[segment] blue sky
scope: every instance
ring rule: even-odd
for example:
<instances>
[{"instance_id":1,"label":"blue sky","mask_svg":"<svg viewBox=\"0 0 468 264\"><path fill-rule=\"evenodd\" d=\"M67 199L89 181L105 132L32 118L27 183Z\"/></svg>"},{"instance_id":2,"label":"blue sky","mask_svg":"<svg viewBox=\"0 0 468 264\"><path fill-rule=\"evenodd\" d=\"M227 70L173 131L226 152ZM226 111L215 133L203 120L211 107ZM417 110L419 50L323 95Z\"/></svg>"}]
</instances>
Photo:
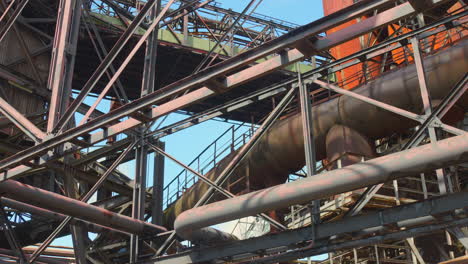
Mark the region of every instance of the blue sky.
<instances>
[{"instance_id":1,"label":"blue sky","mask_svg":"<svg viewBox=\"0 0 468 264\"><path fill-rule=\"evenodd\" d=\"M322 0L263 0L255 12L258 13L301 25L309 23L323 16L322 4ZM215 0L220 3L226 8L231 8L236 11L241 12L246 5L251 1L249 0Z\"/></svg>"},{"instance_id":2,"label":"blue sky","mask_svg":"<svg viewBox=\"0 0 468 264\"><path fill-rule=\"evenodd\" d=\"M216 121L208 121L206 122L166 137L162 140L166 142L166 151L187 164L209 144L232 125ZM258 13L302 25L309 23L323 16L321 0L264 0L257 8L256 13ZM230 8L240 13L251 0L216 0L225 8ZM181 168L172 162L166 162L165 170L168 177L165 182L169 180L170 176L179 172ZM168 118L167 123L172 122L181 118L180 116L173 114Z\"/></svg>"},{"instance_id":3,"label":"blue sky","mask_svg":"<svg viewBox=\"0 0 468 264\"><path fill-rule=\"evenodd\" d=\"M227 129L231 126L231 124L215 121L208 121L164 138L163 139L166 144L166 151L181 161L187 164L209 144ZM255 12L297 24L302 25L309 23L323 16L321 0L263 0ZM232 9L240 13L251 0L217 0L223 7ZM165 183L169 182L182 168L176 164L166 159L165 166ZM134 173L134 166L132 161L119 167L120 170L133 177ZM56 240L53 244L71 246L71 237L64 237ZM177 114L171 114L164 124L169 124L186 117ZM109 107L109 102L102 102L98 109L103 111L107 111ZM85 102L90 105L93 103L94 98L90 98ZM151 173L153 164L150 161L149 170ZM148 179L148 186L152 186L152 181ZM152 161L152 157L148 160Z\"/></svg>"}]
</instances>

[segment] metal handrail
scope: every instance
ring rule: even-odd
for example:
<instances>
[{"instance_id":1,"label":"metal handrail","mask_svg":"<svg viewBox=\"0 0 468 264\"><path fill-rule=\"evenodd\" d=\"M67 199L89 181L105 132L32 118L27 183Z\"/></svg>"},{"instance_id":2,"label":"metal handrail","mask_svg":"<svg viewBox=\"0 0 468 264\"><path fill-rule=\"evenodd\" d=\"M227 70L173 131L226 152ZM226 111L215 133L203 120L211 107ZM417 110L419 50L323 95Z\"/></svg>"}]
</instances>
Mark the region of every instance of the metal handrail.
<instances>
[{"instance_id":1,"label":"metal handrail","mask_svg":"<svg viewBox=\"0 0 468 264\"><path fill-rule=\"evenodd\" d=\"M188 165L189 167L196 165L195 171L204 174L204 172L213 168L225 157L246 143L246 140L251 137L253 133L252 128L240 134L236 135L236 132L244 125L242 124L235 127L235 125L230 127L219 136L196 156ZM165 199L164 206L167 207L174 202L188 189L198 181L197 176L189 172L184 168L164 187L163 191ZM231 135L227 141L222 142L230 132ZM207 155L206 159L202 160L203 155Z\"/></svg>"}]
</instances>

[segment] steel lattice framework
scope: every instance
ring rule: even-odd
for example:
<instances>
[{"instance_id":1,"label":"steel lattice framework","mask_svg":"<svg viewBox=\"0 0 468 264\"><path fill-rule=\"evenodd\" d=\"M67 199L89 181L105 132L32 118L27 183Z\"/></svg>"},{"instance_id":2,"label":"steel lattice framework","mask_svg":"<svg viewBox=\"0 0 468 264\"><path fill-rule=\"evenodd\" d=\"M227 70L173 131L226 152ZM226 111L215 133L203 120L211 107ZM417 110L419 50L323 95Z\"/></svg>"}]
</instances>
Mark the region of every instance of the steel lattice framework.
<instances>
[{"instance_id":1,"label":"steel lattice framework","mask_svg":"<svg viewBox=\"0 0 468 264\"><path fill-rule=\"evenodd\" d=\"M295 260L330 252L328 262L357 263L364 256L372 263L424 263L432 261L430 253L418 250L428 246L417 237L426 236L446 241L449 251L435 241L441 259L452 259L468 250L467 227L468 141L466 110L468 106L467 81L467 7L464 1L444 0L364 0L303 26L254 13L261 0L250 0L241 13L225 9L212 0L129 0L12 0L0 3L0 103L0 221L1 227L0 260L29 263L275 263ZM185 164L165 151L163 137L214 119L233 122L233 126L217 139L189 164ZM241 240L212 226L252 215L271 227L268 234ZM164 159L172 160L183 169L171 182L164 184ZM73 249L63 250L49 247L54 238L68 234L73 238ZM361 49L338 57L334 50L357 39L361 42ZM135 175L133 179L118 170L119 164L135 160ZM171 124L164 124L165 117L174 112L187 114L187 118ZM97 109L102 100L112 101L110 111L102 112ZM154 157L154 171L147 170L150 157ZM249 131L243 131L241 123L250 123ZM149 177L153 178L153 186L145 186ZM97 237L90 241L88 232L96 233ZM94 195L98 201L89 203Z\"/></svg>"}]
</instances>

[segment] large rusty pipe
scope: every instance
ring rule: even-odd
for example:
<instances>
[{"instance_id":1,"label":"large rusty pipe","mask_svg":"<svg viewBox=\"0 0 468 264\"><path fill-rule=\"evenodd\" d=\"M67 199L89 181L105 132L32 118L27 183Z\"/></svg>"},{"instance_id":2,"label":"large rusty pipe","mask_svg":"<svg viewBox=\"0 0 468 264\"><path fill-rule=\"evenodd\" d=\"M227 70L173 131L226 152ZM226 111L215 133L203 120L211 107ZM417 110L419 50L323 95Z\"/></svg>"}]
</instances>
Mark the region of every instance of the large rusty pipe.
<instances>
[{"instance_id":1,"label":"large rusty pipe","mask_svg":"<svg viewBox=\"0 0 468 264\"><path fill-rule=\"evenodd\" d=\"M353 165L284 184L279 185L255 192L188 210L178 216L174 224L176 233L183 238L189 238L192 232L197 232L206 227L276 209L285 208L289 206L327 197L337 194L389 181L416 173L429 171L451 165L468 161L468 132L466 134L408 150L392 154Z\"/></svg>"},{"instance_id":2,"label":"large rusty pipe","mask_svg":"<svg viewBox=\"0 0 468 264\"><path fill-rule=\"evenodd\" d=\"M254 189L261 189L286 182L288 175L303 167L305 163L301 118L300 113L279 121L270 129L250 152L234 172L232 177L237 178L243 176L248 168L251 177L249 182ZM325 138L330 128L337 124L349 127L361 133L371 139L375 139L416 126L415 122L351 97L342 96L335 99L313 107L313 132L318 160L325 158ZM354 90L359 94L417 113L422 113L423 108L415 65L412 65L387 73L379 78ZM468 41L464 40L456 45L425 58L424 63L429 94L433 100L442 99L465 73L468 68ZM165 226L171 226L176 216L193 207L209 186L199 181L190 189L172 206L166 210L165 219ZM215 168L205 176L214 181L232 156L228 156ZM468 96L466 93L457 103L466 111L468 104Z\"/></svg>"},{"instance_id":3,"label":"large rusty pipe","mask_svg":"<svg viewBox=\"0 0 468 264\"><path fill-rule=\"evenodd\" d=\"M18 210L18 211L31 213L33 215L42 217L50 220L63 221L66 217L65 215L50 211L39 207L24 203L11 199L5 197L1 197L0 200L2 205ZM118 232L122 232L122 231L114 229L104 226L95 224L80 220L75 218L71 222L71 224L76 225L82 225L86 226L88 230L92 232L99 233L105 230L103 229Z\"/></svg>"},{"instance_id":4,"label":"large rusty pipe","mask_svg":"<svg viewBox=\"0 0 468 264\"><path fill-rule=\"evenodd\" d=\"M55 212L70 216L100 225L110 227L128 233L141 235L151 233L158 233L167 231L165 228L120 214L67 197L51 192L12 180L7 180L0 183L0 195L18 201L29 204Z\"/></svg>"}]
</instances>

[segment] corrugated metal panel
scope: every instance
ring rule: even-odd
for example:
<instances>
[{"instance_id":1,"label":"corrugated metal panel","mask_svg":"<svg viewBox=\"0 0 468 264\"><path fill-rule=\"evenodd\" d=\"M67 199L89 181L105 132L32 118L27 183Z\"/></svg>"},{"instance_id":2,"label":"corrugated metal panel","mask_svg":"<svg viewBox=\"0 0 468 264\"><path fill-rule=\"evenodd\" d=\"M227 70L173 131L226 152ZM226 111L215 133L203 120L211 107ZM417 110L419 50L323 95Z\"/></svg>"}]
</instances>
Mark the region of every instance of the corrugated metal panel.
<instances>
[{"instance_id":1,"label":"corrugated metal panel","mask_svg":"<svg viewBox=\"0 0 468 264\"><path fill-rule=\"evenodd\" d=\"M6 100L20 112L25 115L38 114L36 113L44 112L45 103L43 99L36 95L32 94L6 82L2 82L1 85L7 96ZM11 29L5 38L0 44L0 64L7 65L15 60L23 58L24 54L18 41L16 34ZM49 61L50 59L48 54L44 54L33 58L34 63L43 81L47 81ZM37 50L45 45L31 33L20 28L23 37L29 50L32 51ZM33 71L31 67L26 61L10 67L11 69L28 77L34 79ZM11 126L9 128L1 130L11 135L18 131Z\"/></svg>"},{"instance_id":2,"label":"corrugated metal panel","mask_svg":"<svg viewBox=\"0 0 468 264\"><path fill-rule=\"evenodd\" d=\"M373 42L376 38L372 35L367 35L348 41L331 49L330 50L331 55L338 59L351 55L367 47L367 43ZM365 69L364 64L360 63L345 69L336 73L337 82L342 88L351 89L366 81L365 78L361 78L359 77ZM323 0L324 15L328 15L354 4L355 0ZM352 20L329 30L325 33L329 34L341 30L359 22L360 20L365 19L365 17ZM373 62L367 62L367 68L375 68L380 64ZM375 77L379 72L369 73L368 77L371 78Z\"/></svg>"}]
</instances>

